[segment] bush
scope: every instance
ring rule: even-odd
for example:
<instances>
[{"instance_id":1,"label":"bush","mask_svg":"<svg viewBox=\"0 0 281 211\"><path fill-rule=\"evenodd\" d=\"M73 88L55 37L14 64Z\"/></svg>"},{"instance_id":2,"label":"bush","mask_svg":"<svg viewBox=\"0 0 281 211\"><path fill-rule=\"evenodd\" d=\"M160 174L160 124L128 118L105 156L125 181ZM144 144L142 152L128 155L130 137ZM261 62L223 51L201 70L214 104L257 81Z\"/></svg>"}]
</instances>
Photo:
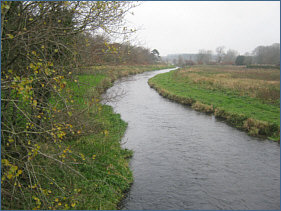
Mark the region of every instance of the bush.
<instances>
[{"instance_id":1,"label":"bush","mask_svg":"<svg viewBox=\"0 0 281 211\"><path fill-rule=\"evenodd\" d=\"M237 65L250 65L252 62L252 57L250 56L242 56L240 55L236 58L235 63Z\"/></svg>"}]
</instances>

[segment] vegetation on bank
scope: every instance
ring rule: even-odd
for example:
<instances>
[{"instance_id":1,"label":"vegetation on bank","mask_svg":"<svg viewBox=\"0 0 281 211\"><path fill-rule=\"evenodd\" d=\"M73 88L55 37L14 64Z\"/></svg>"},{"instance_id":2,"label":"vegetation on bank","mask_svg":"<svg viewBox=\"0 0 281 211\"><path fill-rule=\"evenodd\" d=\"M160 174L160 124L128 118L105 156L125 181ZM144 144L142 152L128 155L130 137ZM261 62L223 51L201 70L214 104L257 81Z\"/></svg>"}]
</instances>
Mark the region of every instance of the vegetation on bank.
<instances>
[{"instance_id":1,"label":"vegetation on bank","mask_svg":"<svg viewBox=\"0 0 281 211\"><path fill-rule=\"evenodd\" d=\"M190 105L195 109L199 111L208 112L212 113L216 116L225 118L230 123L249 132L249 134L256 136L266 136L274 140L280 140L280 71L273 69L257 69L253 68L249 69L235 66L192 66L157 75L149 80L150 86L156 89L163 96L184 104Z\"/></svg>"},{"instance_id":2,"label":"vegetation on bank","mask_svg":"<svg viewBox=\"0 0 281 211\"><path fill-rule=\"evenodd\" d=\"M123 192L129 188L133 180L132 173L129 168L128 159L133 155L131 150L123 149L120 142L128 124L121 119L119 114L115 114L110 106L100 104L100 96L107 88L111 86L113 81L122 76L160 69L168 67L164 65L145 65L141 66L99 66L86 68L73 77L73 82L66 84L64 88L73 94L69 107L74 107L78 110L72 110L68 117L62 117L67 124L53 122L54 130L52 131L59 138L51 143L40 139L34 145L32 138L22 147L10 139L3 147L7 159L2 159L2 175L1 186L2 196L1 205L2 209L81 209L87 210L102 209L116 209L123 196ZM51 95L49 101L57 113L62 113L63 107L59 104L59 100L55 95ZM68 137L66 128L70 129L71 135L67 140L59 137ZM16 158L12 158L13 153L18 154ZM68 93L61 92L62 97ZM43 122L45 115L41 113ZM27 152L23 151L26 146Z\"/></svg>"},{"instance_id":3,"label":"vegetation on bank","mask_svg":"<svg viewBox=\"0 0 281 211\"><path fill-rule=\"evenodd\" d=\"M121 74L126 75L132 69L124 66L120 68L114 66L127 64L142 65L160 63L160 57L148 49L129 43L129 37L135 30L127 27L124 17L136 6L136 2L119 1L1 1L1 142L1 209L115 209L123 191L127 188L132 180L125 158L131 156L131 151L121 149L120 140L127 125L110 108L100 104L100 94ZM92 65L111 65L108 70L102 66L91 68ZM123 43L115 43L118 37Z\"/></svg>"}]
</instances>

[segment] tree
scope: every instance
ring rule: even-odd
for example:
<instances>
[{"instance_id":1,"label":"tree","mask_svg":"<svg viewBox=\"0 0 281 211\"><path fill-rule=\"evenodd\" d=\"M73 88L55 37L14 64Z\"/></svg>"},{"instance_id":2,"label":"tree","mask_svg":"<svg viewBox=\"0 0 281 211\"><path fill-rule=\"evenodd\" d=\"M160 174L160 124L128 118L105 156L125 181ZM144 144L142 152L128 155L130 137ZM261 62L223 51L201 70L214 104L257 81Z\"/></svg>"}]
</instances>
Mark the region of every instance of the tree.
<instances>
[{"instance_id":1,"label":"tree","mask_svg":"<svg viewBox=\"0 0 281 211\"><path fill-rule=\"evenodd\" d=\"M200 49L197 55L197 61L202 61L202 63L205 59L206 51L205 49Z\"/></svg>"},{"instance_id":2,"label":"tree","mask_svg":"<svg viewBox=\"0 0 281 211\"><path fill-rule=\"evenodd\" d=\"M160 56L158 55L160 55L158 50L157 49L153 49L151 52L152 57L154 61L160 61Z\"/></svg>"},{"instance_id":3,"label":"tree","mask_svg":"<svg viewBox=\"0 0 281 211\"><path fill-rule=\"evenodd\" d=\"M207 51L204 49L200 49L197 55L197 61L201 61L205 63L207 63L211 60L213 52L211 50L207 50Z\"/></svg>"},{"instance_id":4,"label":"tree","mask_svg":"<svg viewBox=\"0 0 281 211\"><path fill-rule=\"evenodd\" d=\"M207 50L206 53L206 57L205 62L207 63L211 61L213 52L212 50Z\"/></svg>"},{"instance_id":5,"label":"tree","mask_svg":"<svg viewBox=\"0 0 281 211\"><path fill-rule=\"evenodd\" d=\"M180 67L184 66L183 65L183 60L182 55L179 55L178 57L178 61L177 65Z\"/></svg>"},{"instance_id":6,"label":"tree","mask_svg":"<svg viewBox=\"0 0 281 211\"><path fill-rule=\"evenodd\" d=\"M52 175L48 175L48 167L40 165L42 161L49 159L52 165L69 166L68 170L61 168L62 172L72 171L70 164L63 161L66 149L60 147L68 141L79 136L91 133L95 130L89 123L98 126L94 119L89 117L89 111L96 101L95 97L89 94L84 97L89 99L89 103L82 109L72 98L80 92L74 92L70 85L77 82L73 76L78 73L80 64L84 61L83 55L89 53L93 57L104 49L109 48L106 42L101 44L88 43L90 37L97 40L99 39L92 34L99 34L103 32L108 35L125 34L131 31L124 26L124 17L129 10L135 6L132 2L73 1L69 2L61 1L1 1L1 8L1 90L1 150L2 166L1 170L2 178L1 186L2 198L1 209L47 209L51 203L47 199L46 187L52 180ZM45 153L41 150L44 146L49 152ZM94 51L89 45L95 46ZM42 183L43 177L47 183ZM74 152L75 156L82 158ZM62 191L62 187L57 188Z\"/></svg>"},{"instance_id":7,"label":"tree","mask_svg":"<svg viewBox=\"0 0 281 211\"><path fill-rule=\"evenodd\" d=\"M158 50L157 49L153 49L155 50L152 50L152 52L155 56L159 57L160 54Z\"/></svg>"},{"instance_id":8,"label":"tree","mask_svg":"<svg viewBox=\"0 0 281 211\"><path fill-rule=\"evenodd\" d=\"M252 53L253 53L254 57L255 63L260 64L280 64L280 43L276 43L270 46L259 46L254 49Z\"/></svg>"},{"instance_id":9,"label":"tree","mask_svg":"<svg viewBox=\"0 0 281 211\"><path fill-rule=\"evenodd\" d=\"M236 59L236 57L240 54L235 50L231 49L230 48L224 56L223 61L226 62L230 62L230 61L234 62Z\"/></svg>"},{"instance_id":10,"label":"tree","mask_svg":"<svg viewBox=\"0 0 281 211\"><path fill-rule=\"evenodd\" d=\"M217 58L218 63L221 63L222 62L225 55L225 50L224 52L225 47L224 46L220 46L216 48Z\"/></svg>"}]
</instances>

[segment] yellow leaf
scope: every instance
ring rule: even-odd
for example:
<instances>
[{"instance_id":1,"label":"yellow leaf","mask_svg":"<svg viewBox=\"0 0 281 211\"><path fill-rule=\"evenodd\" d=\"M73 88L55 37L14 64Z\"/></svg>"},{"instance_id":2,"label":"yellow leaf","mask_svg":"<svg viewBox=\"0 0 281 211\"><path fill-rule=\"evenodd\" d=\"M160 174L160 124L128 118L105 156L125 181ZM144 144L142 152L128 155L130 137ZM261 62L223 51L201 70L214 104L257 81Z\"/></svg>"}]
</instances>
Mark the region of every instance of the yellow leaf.
<instances>
[{"instance_id":1,"label":"yellow leaf","mask_svg":"<svg viewBox=\"0 0 281 211\"><path fill-rule=\"evenodd\" d=\"M54 200L57 202L60 200L57 198Z\"/></svg>"},{"instance_id":2,"label":"yellow leaf","mask_svg":"<svg viewBox=\"0 0 281 211\"><path fill-rule=\"evenodd\" d=\"M15 141L12 139L7 140L11 143Z\"/></svg>"},{"instance_id":3,"label":"yellow leaf","mask_svg":"<svg viewBox=\"0 0 281 211\"><path fill-rule=\"evenodd\" d=\"M13 176L14 175L10 174L6 176L8 177L6 178L11 179Z\"/></svg>"},{"instance_id":4,"label":"yellow leaf","mask_svg":"<svg viewBox=\"0 0 281 211\"><path fill-rule=\"evenodd\" d=\"M7 36L11 39L13 39L14 36L11 34L7 34Z\"/></svg>"},{"instance_id":5,"label":"yellow leaf","mask_svg":"<svg viewBox=\"0 0 281 211\"><path fill-rule=\"evenodd\" d=\"M33 104L36 108L37 102L37 100L33 100Z\"/></svg>"},{"instance_id":6,"label":"yellow leaf","mask_svg":"<svg viewBox=\"0 0 281 211\"><path fill-rule=\"evenodd\" d=\"M75 203L71 203L71 206L74 207L75 207L76 204Z\"/></svg>"}]
</instances>

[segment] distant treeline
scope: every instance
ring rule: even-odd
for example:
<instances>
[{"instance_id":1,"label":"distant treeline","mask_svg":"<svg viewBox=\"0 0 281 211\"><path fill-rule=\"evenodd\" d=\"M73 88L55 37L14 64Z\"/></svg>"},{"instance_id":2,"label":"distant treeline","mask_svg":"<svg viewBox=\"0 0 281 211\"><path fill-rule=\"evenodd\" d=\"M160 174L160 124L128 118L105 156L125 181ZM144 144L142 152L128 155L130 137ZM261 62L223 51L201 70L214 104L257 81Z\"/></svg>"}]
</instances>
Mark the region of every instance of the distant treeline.
<instances>
[{"instance_id":1,"label":"distant treeline","mask_svg":"<svg viewBox=\"0 0 281 211\"><path fill-rule=\"evenodd\" d=\"M224 46L217 47L215 53L210 50L200 49L197 54L169 54L165 57L162 57L163 60L167 62L171 62L180 66L187 65L191 65L196 63L199 64L236 64L238 61L238 65L261 64L276 65L280 65L280 43L276 43L269 46L259 46L254 49L251 53L247 52L243 55L239 55L239 53L235 50L229 48L226 52Z\"/></svg>"}]
</instances>

